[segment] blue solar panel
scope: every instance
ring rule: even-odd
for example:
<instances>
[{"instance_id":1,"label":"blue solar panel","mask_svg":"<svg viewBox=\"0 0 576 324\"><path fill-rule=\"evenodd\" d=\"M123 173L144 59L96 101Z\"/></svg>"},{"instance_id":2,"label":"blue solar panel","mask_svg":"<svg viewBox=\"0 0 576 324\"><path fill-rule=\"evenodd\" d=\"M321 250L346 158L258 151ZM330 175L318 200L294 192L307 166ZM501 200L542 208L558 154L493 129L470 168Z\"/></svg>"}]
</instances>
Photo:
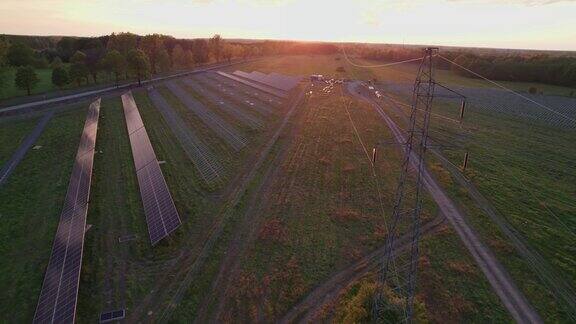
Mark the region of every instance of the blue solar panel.
<instances>
[{"instance_id":1,"label":"blue solar panel","mask_svg":"<svg viewBox=\"0 0 576 324\"><path fill-rule=\"evenodd\" d=\"M126 122L134 160L142 202L144 207L144 213L146 218L151 244L154 245L174 231L181 223L179 216L160 168L152 146L132 95L129 91L122 96Z\"/></svg>"},{"instance_id":2,"label":"blue solar panel","mask_svg":"<svg viewBox=\"0 0 576 324\"><path fill-rule=\"evenodd\" d=\"M100 104L99 99L90 105L73 168L58 227L54 241L50 258L36 310L33 323L74 323L75 315L80 275L84 237L93 163L94 152Z\"/></svg>"}]
</instances>

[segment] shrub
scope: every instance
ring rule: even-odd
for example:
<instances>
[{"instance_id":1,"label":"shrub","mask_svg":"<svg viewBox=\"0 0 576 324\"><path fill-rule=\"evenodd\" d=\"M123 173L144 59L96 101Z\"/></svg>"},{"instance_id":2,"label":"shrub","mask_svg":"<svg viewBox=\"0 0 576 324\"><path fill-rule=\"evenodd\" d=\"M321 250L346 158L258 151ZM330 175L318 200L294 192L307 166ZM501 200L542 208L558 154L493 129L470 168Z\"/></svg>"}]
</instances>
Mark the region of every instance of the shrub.
<instances>
[{"instance_id":1,"label":"shrub","mask_svg":"<svg viewBox=\"0 0 576 324\"><path fill-rule=\"evenodd\" d=\"M531 94L537 94L538 92L537 88L533 86L529 88L528 91Z\"/></svg>"}]
</instances>

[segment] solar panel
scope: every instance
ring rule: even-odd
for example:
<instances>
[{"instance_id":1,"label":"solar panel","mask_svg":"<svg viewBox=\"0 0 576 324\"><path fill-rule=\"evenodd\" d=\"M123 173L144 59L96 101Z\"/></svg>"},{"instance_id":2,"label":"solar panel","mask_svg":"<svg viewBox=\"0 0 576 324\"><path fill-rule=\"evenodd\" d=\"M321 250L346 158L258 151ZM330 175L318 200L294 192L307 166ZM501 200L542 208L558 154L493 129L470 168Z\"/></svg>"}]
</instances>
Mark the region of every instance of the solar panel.
<instances>
[{"instance_id":1,"label":"solar panel","mask_svg":"<svg viewBox=\"0 0 576 324\"><path fill-rule=\"evenodd\" d=\"M120 309L122 310L118 310L101 313L99 321L101 323L106 323L114 321L117 321L125 318L125 309Z\"/></svg>"},{"instance_id":2,"label":"solar panel","mask_svg":"<svg viewBox=\"0 0 576 324\"><path fill-rule=\"evenodd\" d=\"M160 168L156 160L137 171L137 175L142 199L152 245L156 244L165 237L175 230L181 223L178 213L176 209Z\"/></svg>"},{"instance_id":3,"label":"solar panel","mask_svg":"<svg viewBox=\"0 0 576 324\"><path fill-rule=\"evenodd\" d=\"M156 160L156 157L150 141L145 128L141 128L136 131L130 135L130 141L132 149L135 166L137 171L149 163Z\"/></svg>"},{"instance_id":4,"label":"solar panel","mask_svg":"<svg viewBox=\"0 0 576 324\"><path fill-rule=\"evenodd\" d=\"M140 191L150 239L153 246L178 228L181 223L180 219L161 170L132 94L129 92L121 96L124 109L127 127Z\"/></svg>"},{"instance_id":5,"label":"solar panel","mask_svg":"<svg viewBox=\"0 0 576 324\"><path fill-rule=\"evenodd\" d=\"M74 323L75 315L80 274L89 195L96 135L100 104L100 98L90 106L81 138L59 222L44 280L33 322L38 323Z\"/></svg>"},{"instance_id":6,"label":"solar panel","mask_svg":"<svg viewBox=\"0 0 576 324\"><path fill-rule=\"evenodd\" d=\"M129 96L124 95L120 97L123 98L122 99L126 122L129 134L131 134L135 131L145 126L144 125L139 113L137 109L136 103L131 95Z\"/></svg>"},{"instance_id":7,"label":"solar panel","mask_svg":"<svg viewBox=\"0 0 576 324\"><path fill-rule=\"evenodd\" d=\"M295 77L283 75L275 72L268 74L263 73L258 71L254 71L250 73L238 70L233 73L235 75L258 82L282 91L289 91L295 87L300 81L302 77Z\"/></svg>"},{"instance_id":8,"label":"solar panel","mask_svg":"<svg viewBox=\"0 0 576 324\"><path fill-rule=\"evenodd\" d=\"M276 96L282 98L286 98L287 94L283 91L274 88L261 83L256 82L258 81L253 81L220 71L218 71L217 74L252 87L265 92Z\"/></svg>"}]
</instances>

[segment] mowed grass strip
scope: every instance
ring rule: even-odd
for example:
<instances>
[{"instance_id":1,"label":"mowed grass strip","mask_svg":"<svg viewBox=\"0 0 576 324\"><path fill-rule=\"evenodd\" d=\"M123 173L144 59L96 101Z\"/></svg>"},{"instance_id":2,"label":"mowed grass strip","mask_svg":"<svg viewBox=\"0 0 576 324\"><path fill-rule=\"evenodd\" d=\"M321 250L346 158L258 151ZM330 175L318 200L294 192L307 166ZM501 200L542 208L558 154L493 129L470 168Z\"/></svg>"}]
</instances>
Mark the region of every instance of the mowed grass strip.
<instances>
[{"instance_id":1,"label":"mowed grass strip","mask_svg":"<svg viewBox=\"0 0 576 324\"><path fill-rule=\"evenodd\" d=\"M72 167L82 131L88 104L84 104L81 109L74 110L54 116L37 142L42 148L38 150L31 150L22 161L8 183L0 191L0 254L4 260L0 264L0 288L2 292L0 299L0 318L6 322L28 322L32 320L48 261L71 173Z\"/></svg>"},{"instance_id":2,"label":"mowed grass strip","mask_svg":"<svg viewBox=\"0 0 576 324\"><path fill-rule=\"evenodd\" d=\"M139 284L138 280L130 281L129 261L145 255L150 251L150 244L136 177L130 144L126 129L120 97L103 100L101 104L98 137L96 143L95 161L87 223L93 225L86 235L84 256L77 314L79 321L90 321L98 317L100 312L124 306L131 307L137 294ZM119 244L118 238L131 234L137 235L137 240Z\"/></svg>"}]
</instances>

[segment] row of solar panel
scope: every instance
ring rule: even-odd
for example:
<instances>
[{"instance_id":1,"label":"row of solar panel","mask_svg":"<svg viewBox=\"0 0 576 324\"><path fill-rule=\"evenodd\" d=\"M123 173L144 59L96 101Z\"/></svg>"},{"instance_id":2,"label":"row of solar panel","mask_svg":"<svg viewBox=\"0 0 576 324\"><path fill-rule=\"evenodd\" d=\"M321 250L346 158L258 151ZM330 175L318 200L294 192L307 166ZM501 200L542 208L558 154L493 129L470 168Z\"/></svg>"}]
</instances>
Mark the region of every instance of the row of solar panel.
<instances>
[{"instance_id":1,"label":"row of solar panel","mask_svg":"<svg viewBox=\"0 0 576 324\"><path fill-rule=\"evenodd\" d=\"M275 72L269 74L265 74L258 71L254 71L249 73L242 71L235 71L233 74L244 78L259 82L280 90L285 91L289 91L298 85L302 78L283 75Z\"/></svg>"},{"instance_id":2,"label":"row of solar panel","mask_svg":"<svg viewBox=\"0 0 576 324\"><path fill-rule=\"evenodd\" d=\"M100 98L90 105L75 160L57 231L55 237L49 262L46 271L43 284L33 322L38 323L74 323L82 259L82 255L92 171L100 105Z\"/></svg>"},{"instance_id":3,"label":"row of solar panel","mask_svg":"<svg viewBox=\"0 0 576 324\"><path fill-rule=\"evenodd\" d=\"M218 71L217 74L228 78L264 92L268 93L280 98L285 98L288 96L286 92L257 82L253 81L221 71Z\"/></svg>"},{"instance_id":4,"label":"row of solar panel","mask_svg":"<svg viewBox=\"0 0 576 324\"><path fill-rule=\"evenodd\" d=\"M180 226L181 221L166 183L145 128L131 91L121 96L122 99L126 122L128 132L141 196L148 228L150 239L153 246L166 237Z\"/></svg>"}]
</instances>

